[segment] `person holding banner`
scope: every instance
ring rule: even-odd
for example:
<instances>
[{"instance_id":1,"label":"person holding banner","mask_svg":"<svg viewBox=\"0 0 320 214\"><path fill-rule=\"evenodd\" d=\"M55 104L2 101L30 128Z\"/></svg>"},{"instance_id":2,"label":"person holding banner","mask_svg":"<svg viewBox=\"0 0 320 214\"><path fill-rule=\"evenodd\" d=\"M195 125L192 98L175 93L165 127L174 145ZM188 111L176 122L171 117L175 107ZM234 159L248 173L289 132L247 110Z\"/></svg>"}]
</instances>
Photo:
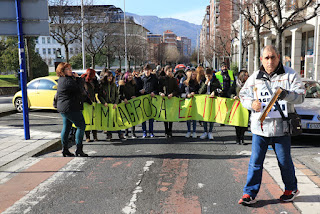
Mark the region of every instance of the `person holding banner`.
<instances>
[{"instance_id":1,"label":"person holding banner","mask_svg":"<svg viewBox=\"0 0 320 214\"><path fill-rule=\"evenodd\" d=\"M164 97L167 96L169 100L170 99L175 96L175 97L179 96L179 91L178 82L176 78L174 77L171 66L167 65L164 70L166 75L166 76L160 78L159 81L160 85L159 90L159 95L162 97ZM173 122L164 122L166 139L167 138L171 138L172 136L172 126Z\"/></svg>"},{"instance_id":2,"label":"person holding banner","mask_svg":"<svg viewBox=\"0 0 320 214\"><path fill-rule=\"evenodd\" d=\"M141 95L143 95L150 94L152 98L153 97L158 93L158 79L155 74L152 74L152 69L150 65L148 64L146 64L143 69L144 73L141 78L142 82L142 89L139 91ZM153 125L154 119L149 119L149 133L151 138L155 137L153 131ZM142 124L143 134L142 138L146 138L147 137L146 122L143 122Z\"/></svg>"},{"instance_id":3,"label":"person holding banner","mask_svg":"<svg viewBox=\"0 0 320 214\"><path fill-rule=\"evenodd\" d=\"M69 133L73 123L77 129L75 136L76 146L77 148L75 152L76 156L87 157L88 155L83 152L83 145L82 143L86 125L82 112L83 108L83 97L84 91L83 84L83 79L79 77L77 73L73 72L70 64L62 62L57 66L56 73L59 78L57 92L56 96L57 106L57 110L61 115L63 119L63 127L61 132L62 154L65 157L70 157L75 155L68 150L68 139Z\"/></svg>"},{"instance_id":4,"label":"person holding banner","mask_svg":"<svg viewBox=\"0 0 320 214\"><path fill-rule=\"evenodd\" d=\"M252 152L248 168L247 181L243 190L243 195L238 203L244 205L249 205L255 203L255 199L259 191L261 184L263 169L263 164L269 143L273 146L278 162L285 191L280 197L280 201L287 202L292 201L299 193L297 185L297 180L295 174L295 169L292 160L290 148L291 148L291 136L286 134L287 122L283 120L278 110L272 109L263 122L259 121L263 105L268 104L271 99L272 94L281 87L282 91L278 97L278 103L282 103L284 108L283 112L294 113L294 104L299 104L304 101L305 93L304 85L298 72L289 67L283 66L280 60L280 55L274 46L268 45L263 48L261 52L262 54L260 58L262 65L259 70L253 73L248 79L240 91L239 95L242 105L246 108L251 111L251 116L252 148Z\"/></svg>"},{"instance_id":5,"label":"person holding banner","mask_svg":"<svg viewBox=\"0 0 320 214\"><path fill-rule=\"evenodd\" d=\"M128 100L132 99L138 96L139 92L139 90L131 72L126 72L124 76L124 79L119 81L119 88L120 100L124 102L126 105L128 102ZM132 138L136 138L137 137L135 133L135 126L132 126L131 130L132 132ZM125 131L125 137L129 137L129 132L127 128Z\"/></svg>"},{"instance_id":6,"label":"person holding banner","mask_svg":"<svg viewBox=\"0 0 320 214\"><path fill-rule=\"evenodd\" d=\"M113 104L113 109L116 109L119 102L119 95L118 88L115 82L115 78L112 73L113 72L107 71L104 77L101 79L98 94L98 98L101 103L106 107L108 108L108 104ZM108 131L106 133L106 139L111 141L112 137L112 132ZM118 132L119 139L126 139L120 129Z\"/></svg>"},{"instance_id":7,"label":"person holding banner","mask_svg":"<svg viewBox=\"0 0 320 214\"><path fill-rule=\"evenodd\" d=\"M240 70L238 77L236 81L236 85L237 85L236 89L236 93L237 95L233 98L235 99L239 99L239 93L242 87L243 87L249 76L248 71L246 70ZM247 127L245 127L235 126L236 132L236 143L240 145L246 145L246 143L244 141L244 136L245 132L247 129Z\"/></svg>"},{"instance_id":8,"label":"person holding banner","mask_svg":"<svg viewBox=\"0 0 320 214\"><path fill-rule=\"evenodd\" d=\"M206 80L205 82L202 82L199 92L199 94L207 94L211 96L209 97L214 97L215 95L219 95L219 91L220 93L222 88L218 80L215 76L213 72L210 68L207 68L205 72L205 76ZM207 138L210 140L214 139L212 134L213 126L214 122L203 122L204 132L200 137L201 139L205 139ZM209 124L209 131L207 125Z\"/></svg>"},{"instance_id":9,"label":"person holding banner","mask_svg":"<svg viewBox=\"0 0 320 214\"><path fill-rule=\"evenodd\" d=\"M98 93L99 85L99 84L96 78L95 73L96 73L94 69L87 69L85 73L80 76L84 79L84 87L86 92L84 102L88 102L91 106L92 102L97 102L95 94ZM85 131L86 141L87 142L91 142L90 137L90 132L92 131ZM94 141L98 141L97 134L97 130L92 130L93 137Z\"/></svg>"},{"instance_id":10,"label":"person holding banner","mask_svg":"<svg viewBox=\"0 0 320 214\"><path fill-rule=\"evenodd\" d=\"M197 75L198 75L197 71L193 70L191 74L184 83L185 84L186 98L193 98L195 94L198 94L200 87L199 83L197 79ZM188 138L192 137L191 136L191 120L187 120L187 129L188 129L187 133L185 137ZM197 138L196 129L197 122L196 120L192 120L193 129L192 138Z\"/></svg>"}]
</instances>

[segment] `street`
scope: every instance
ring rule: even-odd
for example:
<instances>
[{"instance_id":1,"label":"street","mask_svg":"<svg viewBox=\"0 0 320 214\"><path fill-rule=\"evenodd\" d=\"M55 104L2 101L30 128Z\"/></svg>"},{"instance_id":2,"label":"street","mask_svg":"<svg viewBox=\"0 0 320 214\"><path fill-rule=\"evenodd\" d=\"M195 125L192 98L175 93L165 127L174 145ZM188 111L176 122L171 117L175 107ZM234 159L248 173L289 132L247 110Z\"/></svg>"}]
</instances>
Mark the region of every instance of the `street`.
<instances>
[{"instance_id":1,"label":"street","mask_svg":"<svg viewBox=\"0 0 320 214\"><path fill-rule=\"evenodd\" d=\"M306 136L294 139L292 147L292 153L297 172L297 178L303 182L300 187L301 195L296 198L295 203L280 203L278 198L282 193L282 184L275 156L272 150L268 151L265 163L262 186L257 198L258 202L251 207L246 207L236 204L242 194L242 188L245 183L248 163L251 149L250 145L235 145L234 127L214 125L214 141L185 138L186 126L184 122L174 124L174 136L171 140L164 138L163 122L155 122L155 138L139 139L131 139L121 142L115 132L111 142L105 141L105 135L101 131L98 135L99 142L85 143L84 150L91 156L87 158L62 158L61 151L54 151L47 154L29 159L29 164L23 166L17 171L6 170L7 178L1 180L1 191L6 197L6 191L14 189L16 193L9 198L16 203L3 213L133 213L280 213L319 213L320 200L319 190L305 173L303 166L307 166L319 177L320 147L316 137ZM62 125L62 119L56 111L30 111L30 129L60 133ZM9 126L23 126L22 114L13 114L0 118L0 122ZM141 126L137 126L137 136L142 137ZM202 132L202 127L198 124L197 131L199 137ZM246 141L250 143L251 135L247 132ZM314 193L309 191L315 189Z\"/></svg>"}]
</instances>

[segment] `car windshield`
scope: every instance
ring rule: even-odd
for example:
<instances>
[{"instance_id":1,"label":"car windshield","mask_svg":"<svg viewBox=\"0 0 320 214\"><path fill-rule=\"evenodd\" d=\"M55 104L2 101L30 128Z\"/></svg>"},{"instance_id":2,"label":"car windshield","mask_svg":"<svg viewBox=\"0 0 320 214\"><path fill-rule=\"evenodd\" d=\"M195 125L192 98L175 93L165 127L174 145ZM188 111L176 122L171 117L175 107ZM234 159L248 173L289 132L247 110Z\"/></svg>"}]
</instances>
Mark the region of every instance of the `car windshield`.
<instances>
[{"instance_id":1,"label":"car windshield","mask_svg":"<svg viewBox=\"0 0 320 214\"><path fill-rule=\"evenodd\" d=\"M305 83L306 93L306 98L320 98L320 84L317 82L307 82Z\"/></svg>"}]
</instances>

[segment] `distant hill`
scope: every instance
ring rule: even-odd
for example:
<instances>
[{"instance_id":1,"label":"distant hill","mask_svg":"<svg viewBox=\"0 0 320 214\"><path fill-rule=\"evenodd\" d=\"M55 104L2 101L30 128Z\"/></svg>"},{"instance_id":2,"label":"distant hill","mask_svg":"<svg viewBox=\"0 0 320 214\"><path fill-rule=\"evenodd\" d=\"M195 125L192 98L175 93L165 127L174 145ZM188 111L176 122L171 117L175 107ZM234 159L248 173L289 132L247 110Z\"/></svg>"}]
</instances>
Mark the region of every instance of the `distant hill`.
<instances>
[{"instance_id":1,"label":"distant hill","mask_svg":"<svg viewBox=\"0 0 320 214\"><path fill-rule=\"evenodd\" d=\"M131 13L128 13L127 12L128 16L133 16L136 22L137 23L141 24L150 31L150 33L156 34L160 34L162 35L164 31L169 30L173 31L177 36L185 36L192 40L192 49L196 47L197 33L197 32L200 33L201 27L201 25L198 25L190 23L186 21L181 20L172 18L160 18L156 16L142 16L135 14Z\"/></svg>"}]
</instances>

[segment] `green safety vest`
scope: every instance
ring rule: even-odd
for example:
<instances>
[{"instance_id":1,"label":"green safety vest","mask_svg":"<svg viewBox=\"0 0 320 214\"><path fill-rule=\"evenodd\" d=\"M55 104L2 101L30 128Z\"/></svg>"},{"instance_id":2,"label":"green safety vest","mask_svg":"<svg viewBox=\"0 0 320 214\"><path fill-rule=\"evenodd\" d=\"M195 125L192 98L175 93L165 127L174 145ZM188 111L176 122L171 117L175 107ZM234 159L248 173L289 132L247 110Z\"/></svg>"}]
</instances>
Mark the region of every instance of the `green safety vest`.
<instances>
[{"instance_id":1,"label":"green safety vest","mask_svg":"<svg viewBox=\"0 0 320 214\"><path fill-rule=\"evenodd\" d=\"M215 74L216 77L219 81L223 90L224 87L223 84L223 77L221 73L221 71L217 72ZM234 75L232 70L228 70L228 73L230 77L230 87L233 85L234 81Z\"/></svg>"}]
</instances>

